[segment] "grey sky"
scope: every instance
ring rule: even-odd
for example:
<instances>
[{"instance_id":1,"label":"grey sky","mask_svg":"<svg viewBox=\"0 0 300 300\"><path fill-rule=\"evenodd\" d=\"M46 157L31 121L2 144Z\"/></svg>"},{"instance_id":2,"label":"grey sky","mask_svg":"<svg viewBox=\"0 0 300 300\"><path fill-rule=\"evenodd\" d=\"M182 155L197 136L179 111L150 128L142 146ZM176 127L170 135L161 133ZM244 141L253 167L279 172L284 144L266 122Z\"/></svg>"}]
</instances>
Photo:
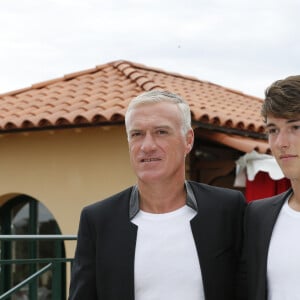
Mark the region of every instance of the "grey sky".
<instances>
[{"instance_id":1,"label":"grey sky","mask_svg":"<svg viewBox=\"0 0 300 300\"><path fill-rule=\"evenodd\" d=\"M300 27L300 1L296 0L275 1L269 0L122 0L0 0L0 93L29 86L35 83L60 77L66 74L91 68L115 60L123 59L195 77L231 88L254 96L263 97L264 89L275 80L291 75L300 74L300 39L298 31Z\"/></svg>"}]
</instances>

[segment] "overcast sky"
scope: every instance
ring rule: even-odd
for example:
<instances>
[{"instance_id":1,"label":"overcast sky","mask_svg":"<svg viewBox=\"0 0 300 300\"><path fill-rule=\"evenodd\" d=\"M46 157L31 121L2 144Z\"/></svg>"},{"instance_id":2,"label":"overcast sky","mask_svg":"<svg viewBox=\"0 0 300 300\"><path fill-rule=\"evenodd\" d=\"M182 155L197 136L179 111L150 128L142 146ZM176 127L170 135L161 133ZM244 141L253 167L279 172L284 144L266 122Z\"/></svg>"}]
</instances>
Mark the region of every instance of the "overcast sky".
<instances>
[{"instance_id":1,"label":"overcast sky","mask_svg":"<svg viewBox=\"0 0 300 300\"><path fill-rule=\"evenodd\" d=\"M292 75L300 74L300 0L294 0L155 0L0 0L0 93L30 86L35 83L60 77L66 74L91 68L111 61L123 59L172 72L195 77L234 89L253 96L263 97L265 88L274 81Z\"/></svg>"}]
</instances>

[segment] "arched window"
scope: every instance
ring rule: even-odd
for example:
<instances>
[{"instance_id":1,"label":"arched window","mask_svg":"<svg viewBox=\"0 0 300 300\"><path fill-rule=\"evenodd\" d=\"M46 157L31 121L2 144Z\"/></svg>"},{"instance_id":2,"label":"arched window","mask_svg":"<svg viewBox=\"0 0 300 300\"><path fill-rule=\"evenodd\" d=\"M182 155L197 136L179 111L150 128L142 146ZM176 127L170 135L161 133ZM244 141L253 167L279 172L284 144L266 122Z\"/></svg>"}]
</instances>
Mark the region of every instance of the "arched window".
<instances>
[{"instance_id":1,"label":"arched window","mask_svg":"<svg viewBox=\"0 0 300 300\"><path fill-rule=\"evenodd\" d=\"M20 195L10 200L0 208L0 230L2 235L29 235L61 234L58 225L53 216L45 206L40 202L26 195ZM53 258L60 258L65 257L65 251L63 241L43 240L37 241L17 240L15 241L2 241L0 250L1 252L1 259L14 259ZM29 286L22 287L20 292L11 298L13 300L17 299L46 300L51 299L62 300L66 299L66 295L65 286L66 282L65 267L60 264L55 270L50 270L42 274L35 283ZM1 294L8 290L46 265L48 263L17 263L10 265L5 265L1 266L0 277L0 292Z\"/></svg>"}]
</instances>

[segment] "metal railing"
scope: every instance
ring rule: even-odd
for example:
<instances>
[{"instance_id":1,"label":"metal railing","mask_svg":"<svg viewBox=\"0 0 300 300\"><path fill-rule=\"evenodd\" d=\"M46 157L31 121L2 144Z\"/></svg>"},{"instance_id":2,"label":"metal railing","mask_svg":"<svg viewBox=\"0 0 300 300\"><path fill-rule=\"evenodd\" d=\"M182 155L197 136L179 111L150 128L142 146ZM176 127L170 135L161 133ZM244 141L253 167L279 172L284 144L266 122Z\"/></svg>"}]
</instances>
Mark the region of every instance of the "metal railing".
<instances>
[{"instance_id":1,"label":"metal railing","mask_svg":"<svg viewBox=\"0 0 300 300\"><path fill-rule=\"evenodd\" d=\"M23 280L13 287L6 291L0 296L0 300L4 300L11 296L25 286L28 285L36 288L36 281L41 275L50 270L54 272L58 265L63 264L70 263L70 268L74 258L56 257L51 257L49 258L38 258L16 259L0 259L0 264L1 268L0 271L1 273L4 265L23 264L46 264L46 265L32 274L28 277L23 279ZM9 242L13 242L23 240L36 242L39 241L51 240L54 241L64 241L77 240L77 235L0 235L0 242L4 241ZM57 281L54 275L53 282L53 289L55 288L55 284ZM36 300L38 296L35 296L36 299L29 299L32 300Z\"/></svg>"}]
</instances>

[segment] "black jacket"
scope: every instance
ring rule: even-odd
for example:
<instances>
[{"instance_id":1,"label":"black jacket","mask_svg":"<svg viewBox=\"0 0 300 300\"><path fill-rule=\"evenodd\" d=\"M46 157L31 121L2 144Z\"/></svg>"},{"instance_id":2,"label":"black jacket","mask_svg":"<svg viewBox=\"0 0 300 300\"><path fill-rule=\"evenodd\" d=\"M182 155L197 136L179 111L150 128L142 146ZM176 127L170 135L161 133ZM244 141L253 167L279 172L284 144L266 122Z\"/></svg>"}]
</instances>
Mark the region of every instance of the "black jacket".
<instances>
[{"instance_id":1,"label":"black jacket","mask_svg":"<svg viewBox=\"0 0 300 300\"><path fill-rule=\"evenodd\" d=\"M274 226L280 211L284 203L292 192L292 188L287 191L272 197L250 202L245 213L245 236L241 274L245 275L244 286L241 290L244 296L240 299L255 300L267 300L267 261L269 246Z\"/></svg>"},{"instance_id":2,"label":"black jacket","mask_svg":"<svg viewBox=\"0 0 300 300\"><path fill-rule=\"evenodd\" d=\"M109 198L91 205L83 209L80 221L77 245L72 271L69 300L134 300L134 259L136 238L138 228L130 220L129 214L130 208L130 199L133 188L131 187ZM191 226L200 263L206 300L235 300L236 269L242 241L242 234L243 214L245 203L242 193L232 190L215 187L194 182L189 182L197 203L198 214L191 220Z\"/></svg>"}]
</instances>

